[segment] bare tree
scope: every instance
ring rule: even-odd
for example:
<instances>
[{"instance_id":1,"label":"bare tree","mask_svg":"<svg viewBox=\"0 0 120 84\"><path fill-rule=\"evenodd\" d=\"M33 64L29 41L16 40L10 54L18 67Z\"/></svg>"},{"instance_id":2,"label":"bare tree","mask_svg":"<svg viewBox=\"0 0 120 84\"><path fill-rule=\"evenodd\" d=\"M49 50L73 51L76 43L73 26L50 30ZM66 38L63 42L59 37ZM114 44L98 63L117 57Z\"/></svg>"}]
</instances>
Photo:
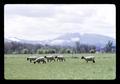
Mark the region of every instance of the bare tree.
<instances>
[{"instance_id":1,"label":"bare tree","mask_svg":"<svg viewBox=\"0 0 120 84\"><path fill-rule=\"evenodd\" d=\"M112 41L108 41L108 42L105 47L105 50L108 54L108 52L112 52L112 48L113 42Z\"/></svg>"}]
</instances>

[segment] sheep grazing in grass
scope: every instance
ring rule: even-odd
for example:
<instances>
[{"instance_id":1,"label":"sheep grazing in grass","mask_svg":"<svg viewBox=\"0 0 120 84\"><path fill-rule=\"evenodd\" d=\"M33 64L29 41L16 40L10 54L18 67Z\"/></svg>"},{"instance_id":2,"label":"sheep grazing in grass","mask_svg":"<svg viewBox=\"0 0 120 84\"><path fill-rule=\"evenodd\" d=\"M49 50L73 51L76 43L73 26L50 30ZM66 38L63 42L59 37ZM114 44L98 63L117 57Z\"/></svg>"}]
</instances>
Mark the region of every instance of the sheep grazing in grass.
<instances>
[{"instance_id":1,"label":"sheep grazing in grass","mask_svg":"<svg viewBox=\"0 0 120 84\"><path fill-rule=\"evenodd\" d=\"M34 61L34 65L36 62L40 63L43 62L41 63L46 63L46 61L44 57L39 57Z\"/></svg>"},{"instance_id":2,"label":"sheep grazing in grass","mask_svg":"<svg viewBox=\"0 0 120 84\"><path fill-rule=\"evenodd\" d=\"M51 55L49 56L45 56L43 57L47 59L47 62L55 61L55 57Z\"/></svg>"},{"instance_id":3,"label":"sheep grazing in grass","mask_svg":"<svg viewBox=\"0 0 120 84\"><path fill-rule=\"evenodd\" d=\"M38 58L36 57L38 56L29 56L31 57L27 57L27 61L30 60L30 63Z\"/></svg>"},{"instance_id":4,"label":"sheep grazing in grass","mask_svg":"<svg viewBox=\"0 0 120 84\"><path fill-rule=\"evenodd\" d=\"M54 57L58 60L57 61L63 62L64 60L65 62L65 57L64 59L63 55L59 55Z\"/></svg>"},{"instance_id":5,"label":"sheep grazing in grass","mask_svg":"<svg viewBox=\"0 0 120 84\"><path fill-rule=\"evenodd\" d=\"M93 61L94 64L95 62L95 56L85 56L87 57L82 56L81 59L85 59L88 64L88 61Z\"/></svg>"}]
</instances>

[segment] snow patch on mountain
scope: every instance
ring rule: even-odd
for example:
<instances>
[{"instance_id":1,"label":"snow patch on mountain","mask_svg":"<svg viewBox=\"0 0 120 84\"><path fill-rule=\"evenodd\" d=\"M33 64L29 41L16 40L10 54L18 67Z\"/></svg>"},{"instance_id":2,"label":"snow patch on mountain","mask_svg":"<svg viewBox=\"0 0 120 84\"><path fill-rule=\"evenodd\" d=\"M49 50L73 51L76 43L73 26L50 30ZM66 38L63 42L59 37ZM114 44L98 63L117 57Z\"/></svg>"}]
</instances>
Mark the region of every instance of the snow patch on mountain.
<instances>
[{"instance_id":1,"label":"snow patch on mountain","mask_svg":"<svg viewBox=\"0 0 120 84\"><path fill-rule=\"evenodd\" d=\"M74 38L71 38L71 41L80 41L80 38L78 37Z\"/></svg>"},{"instance_id":2,"label":"snow patch on mountain","mask_svg":"<svg viewBox=\"0 0 120 84\"><path fill-rule=\"evenodd\" d=\"M21 40L15 37L8 37L6 38L4 39L11 42L12 41L20 42Z\"/></svg>"}]
</instances>

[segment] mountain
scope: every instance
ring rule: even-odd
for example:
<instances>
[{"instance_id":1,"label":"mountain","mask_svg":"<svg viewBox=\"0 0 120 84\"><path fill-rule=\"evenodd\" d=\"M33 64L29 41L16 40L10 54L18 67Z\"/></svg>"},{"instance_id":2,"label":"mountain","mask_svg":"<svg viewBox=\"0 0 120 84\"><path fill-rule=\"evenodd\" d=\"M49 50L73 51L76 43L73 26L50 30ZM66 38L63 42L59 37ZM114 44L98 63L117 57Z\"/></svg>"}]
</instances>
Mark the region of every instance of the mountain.
<instances>
[{"instance_id":1,"label":"mountain","mask_svg":"<svg viewBox=\"0 0 120 84\"><path fill-rule=\"evenodd\" d=\"M6 42L10 42L13 41L7 38L5 38L4 41Z\"/></svg>"},{"instance_id":2,"label":"mountain","mask_svg":"<svg viewBox=\"0 0 120 84\"><path fill-rule=\"evenodd\" d=\"M21 40L15 37L8 37L10 38L5 38L5 41L10 42L14 41L18 42L22 41Z\"/></svg>"},{"instance_id":3,"label":"mountain","mask_svg":"<svg viewBox=\"0 0 120 84\"><path fill-rule=\"evenodd\" d=\"M96 34L88 34L86 33L81 35L80 33L68 33L64 34L54 39L41 41L34 41L21 39L14 37L5 38L5 41L12 42L10 41L14 41L22 43L38 44L46 45L44 44L53 45L69 46L75 46L75 42L78 41L81 43L79 44L83 44L94 45L98 47L103 47L109 42L107 41L112 41L114 46L116 45L116 43L115 39L114 39L110 37Z\"/></svg>"},{"instance_id":4,"label":"mountain","mask_svg":"<svg viewBox=\"0 0 120 84\"><path fill-rule=\"evenodd\" d=\"M82 44L85 44L94 45L98 47L102 47L106 45L108 42L109 41L113 41L113 45L115 45L116 44L115 39L114 39L110 37L96 34L84 34L82 35L78 33L68 33L66 34L65 34L55 39L50 42L51 45L57 45L55 44L59 45L74 46L76 41L79 41L81 45Z\"/></svg>"},{"instance_id":5,"label":"mountain","mask_svg":"<svg viewBox=\"0 0 120 84\"><path fill-rule=\"evenodd\" d=\"M7 42L16 42L23 43L36 44L42 44L42 42L41 41L37 41L27 40L21 39L14 37L8 37L4 39L6 43Z\"/></svg>"}]
</instances>

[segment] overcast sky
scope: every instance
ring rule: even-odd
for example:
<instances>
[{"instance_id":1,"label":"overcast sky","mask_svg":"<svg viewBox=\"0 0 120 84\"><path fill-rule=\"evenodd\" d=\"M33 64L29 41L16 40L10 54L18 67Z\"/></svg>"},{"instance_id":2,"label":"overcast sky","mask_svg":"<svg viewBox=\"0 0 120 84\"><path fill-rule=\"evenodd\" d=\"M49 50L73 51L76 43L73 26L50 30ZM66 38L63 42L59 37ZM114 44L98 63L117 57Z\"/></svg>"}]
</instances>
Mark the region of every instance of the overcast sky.
<instances>
[{"instance_id":1,"label":"overcast sky","mask_svg":"<svg viewBox=\"0 0 120 84\"><path fill-rule=\"evenodd\" d=\"M6 4L4 8L4 29L5 37L15 37L23 39L32 40L43 40L56 38L56 37L66 33L72 33L76 32L81 34L88 33L93 33L108 36L115 38L116 38L116 10L115 5L109 4L83 4L85 5L79 4Z\"/></svg>"}]
</instances>

